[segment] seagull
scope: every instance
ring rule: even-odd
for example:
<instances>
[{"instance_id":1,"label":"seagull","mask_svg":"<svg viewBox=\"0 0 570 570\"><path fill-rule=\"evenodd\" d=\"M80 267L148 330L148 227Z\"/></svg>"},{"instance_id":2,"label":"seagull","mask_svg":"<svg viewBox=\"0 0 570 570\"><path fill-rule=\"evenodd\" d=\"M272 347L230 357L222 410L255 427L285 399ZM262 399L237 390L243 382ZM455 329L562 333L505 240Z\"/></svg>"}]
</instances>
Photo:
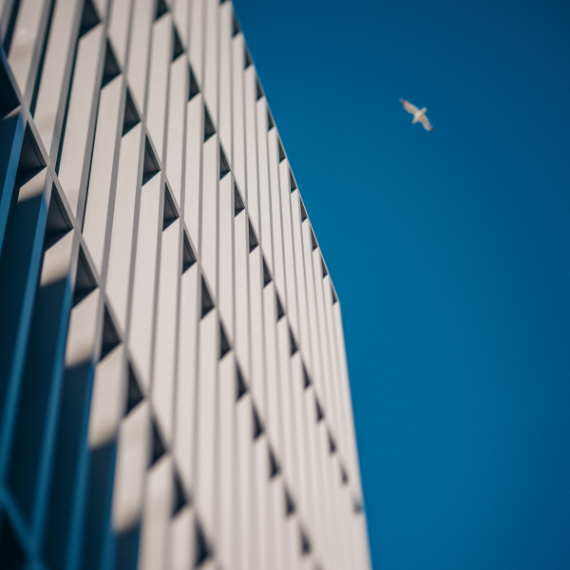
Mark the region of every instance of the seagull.
<instances>
[{"instance_id":1,"label":"seagull","mask_svg":"<svg viewBox=\"0 0 570 570\"><path fill-rule=\"evenodd\" d=\"M420 121L424 127L428 131L433 131L433 128L425 114L427 112L427 108L420 109L407 101L401 98L400 101L406 111L414 115L413 124Z\"/></svg>"}]
</instances>

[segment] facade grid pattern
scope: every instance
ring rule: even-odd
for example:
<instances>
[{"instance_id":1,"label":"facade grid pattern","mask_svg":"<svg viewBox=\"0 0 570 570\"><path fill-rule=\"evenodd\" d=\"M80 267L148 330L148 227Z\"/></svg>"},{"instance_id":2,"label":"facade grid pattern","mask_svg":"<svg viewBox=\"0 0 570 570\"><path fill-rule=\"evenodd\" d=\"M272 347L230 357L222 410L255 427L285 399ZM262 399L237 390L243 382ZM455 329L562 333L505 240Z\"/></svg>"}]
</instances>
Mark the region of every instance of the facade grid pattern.
<instances>
[{"instance_id":1,"label":"facade grid pattern","mask_svg":"<svg viewBox=\"0 0 570 570\"><path fill-rule=\"evenodd\" d=\"M370 565L340 309L338 299L231 3L217 0L0 0L0 459L0 567L46 569L294 569L369 569Z\"/></svg>"}]
</instances>

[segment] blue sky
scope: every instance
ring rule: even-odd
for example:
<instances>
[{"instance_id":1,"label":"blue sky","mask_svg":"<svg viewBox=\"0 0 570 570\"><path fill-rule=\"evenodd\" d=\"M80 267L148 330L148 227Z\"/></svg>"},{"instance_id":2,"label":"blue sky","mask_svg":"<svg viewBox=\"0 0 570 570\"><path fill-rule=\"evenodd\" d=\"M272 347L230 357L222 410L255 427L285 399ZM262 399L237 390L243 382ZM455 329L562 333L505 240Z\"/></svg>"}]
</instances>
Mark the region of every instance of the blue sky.
<instances>
[{"instance_id":1,"label":"blue sky","mask_svg":"<svg viewBox=\"0 0 570 570\"><path fill-rule=\"evenodd\" d=\"M570 569L570 112L570 4L566 2L463 1L339 2L235 0L236 10L342 305L372 558L375 570ZM400 96L426 108L436 131L427 133L399 105Z\"/></svg>"}]
</instances>

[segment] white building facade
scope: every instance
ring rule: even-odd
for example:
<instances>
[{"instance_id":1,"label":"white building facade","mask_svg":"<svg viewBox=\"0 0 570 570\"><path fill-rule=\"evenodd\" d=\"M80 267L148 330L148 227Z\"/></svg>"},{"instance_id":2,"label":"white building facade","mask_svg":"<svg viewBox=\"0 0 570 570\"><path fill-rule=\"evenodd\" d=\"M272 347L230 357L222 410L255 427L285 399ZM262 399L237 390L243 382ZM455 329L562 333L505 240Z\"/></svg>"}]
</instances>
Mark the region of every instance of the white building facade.
<instances>
[{"instance_id":1,"label":"white building facade","mask_svg":"<svg viewBox=\"0 0 570 570\"><path fill-rule=\"evenodd\" d=\"M220 570L369 569L370 563L339 302L231 3L211 0L0 0L0 387L0 568L172 570L211 567Z\"/></svg>"}]
</instances>

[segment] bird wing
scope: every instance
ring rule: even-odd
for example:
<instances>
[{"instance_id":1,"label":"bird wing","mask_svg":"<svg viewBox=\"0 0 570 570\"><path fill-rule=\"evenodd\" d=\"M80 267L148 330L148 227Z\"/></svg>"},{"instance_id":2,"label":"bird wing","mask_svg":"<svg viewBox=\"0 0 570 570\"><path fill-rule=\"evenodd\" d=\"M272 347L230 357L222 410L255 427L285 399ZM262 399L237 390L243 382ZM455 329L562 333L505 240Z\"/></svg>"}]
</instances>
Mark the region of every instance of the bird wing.
<instances>
[{"instance_id":1,"label":"bird wing","mask_svg":"<svg viewBox=\"0 0 570 570\"><path fill-rule=\"evenodd\" d=\"M433 128L430 122L425 114L419 118L419 119L422 124L427 131L433 131Z\"/></svg>"},{"instance_id":2,"label":"bird wing","mask_svg":"<svg viewBox=\"0 0 570 570\"><path fill-rule=\"evenodd\" d=\"M419 109L415 106L407 101L403 99L399 99L406 111L412 114L415 114Z\"/></svg>"}]
</instances>

